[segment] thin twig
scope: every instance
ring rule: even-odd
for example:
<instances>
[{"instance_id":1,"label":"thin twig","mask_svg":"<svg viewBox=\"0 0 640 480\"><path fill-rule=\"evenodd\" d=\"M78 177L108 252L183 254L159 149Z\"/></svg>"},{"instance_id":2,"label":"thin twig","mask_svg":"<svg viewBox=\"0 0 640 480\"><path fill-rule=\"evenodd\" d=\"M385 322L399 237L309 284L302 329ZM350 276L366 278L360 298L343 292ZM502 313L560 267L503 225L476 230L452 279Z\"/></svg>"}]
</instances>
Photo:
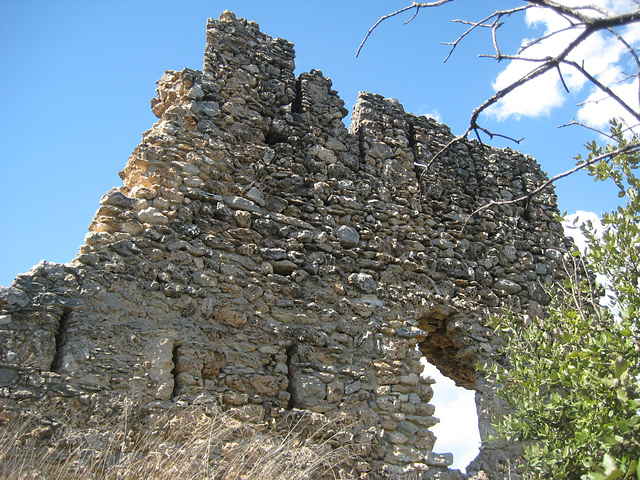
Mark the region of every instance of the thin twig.
<instances>
[{"instance_id":1,"label":"thin twig","mask_svg":"<svg viewBox=\"0 0 640 480\"><path fill-rule=\"evenodd\" d=\"M561 71L559 65L556 65L556 69L558 73L560 80L564 88L567 93L570 93L570 91L567 85L566 84Z\"/></svg>"},{"instance_id":2,"label":"thin twig","mask_svg":"<svg viewBox=\"0 0 640 480\"><path fill-rule=\"evenodd\" d=\"M504 24L501 22L497 22L499 23L495 23L494 27L492 29L492 39L494 47L495 50L498 57L498 61L500 61L502 56L500 51L498 42L497 41L497 29Z\"/></svg>"},{"instance_id":3,"label":"thin twig","mask_svg":"<svg viewBox=\"0 0 640 480\"><path fill-rule=\"evenodd\" d=\"M637 54L634 48L619 34L612 28L608 28L609 32L613 34L619 42L621 42L634 59L637 67L638 72L640 75L640 59ZM638 94L639 106L640 104L640 81L637 89L639 89ZM639 75L638 74L629 76L624 80L626 80L631 77Z\"/></svg>"},{"instance_id":4,"label":"thin twig","mask_svg":"<svg viewBox=\"0 0 640 480\"><path fill-rule=\"evenodd\" d=\"M618 141L614 136L603 131L597 128L578 122L573 118L571 121L565 124L559 126L556 128L561 128L573 126L578 126L592 131L608 138L614 141ZM631 132L640 125L640 122L631 126L627 126L626 128L622 129L622 133Z\"/></svg>"},{"instance_id":5,"label":"thin twig","mask_svg":"<svg viewBox=\"0 0 640 480\"><path fill-rule=\"evenodd\" d=\"M417 6L415 11L412 17L408 20L404 22L405 25L409 24L411 22L415 19L419 12L420 8L420 6Z\"/></svg>"},{"instance_id":6,"label":"thin twig","mask_svg":"<svg viewBox=\"0 0 640 480\"><path fill-rule=\"evenodd\" d=\"M640 121L640 113L633 109L608 87L591 74L581 65L574 61L564 59L560 62L572 66L585 76L591 83L607 94L607 96L613 99L625 110L633 116L636 120Z\"/></svg>"},{"instance_id":7,"label":"thin twig","mask_svg":"<svg viewBox=\"0 0 640 480\"><path fill-rule=\"evenodd\" d=\"M576 25L569 25L569 26L549 33L530 41L526 45L522 45L518 51L518 55L522 54L526 50L541 42L546 40L558 34L564 33L565 31L569 31L578 28Z\"/></svg>"},{"instance_id":8,"label":"thin twig","mask_svg":"<svg viewBox=\"0 0 640 480\"><path fill-rule=\"evenodd\" d=\"M639 76L640 76L640 73L637 73L633 74L625 74L625 76L613 83L616 85L621 85L628 81L628 80L636 78Z\"/></svg>"},{"instance_id":9,"label":"thin twig","mask_svg":"<svg viewBox=\"0 0 640 480\"><path fill-rule=\"evenodd\" d=\"M477 22L467 22L472 26L464 32L453 42L443 42L443 44L452 46L444 61L445 64L450 57L451 57L458 44L467 36L477 28L481 27L490 28L494 24L488 25L484 24L492 19L499 20L503 16L508 16L514 13L528 9L531 6L524 6L522 7L518 7L513 9L498 11ZM466 23L459 20L453 20L453 22Z\"/></svg>"},{"instance_id":10,"label":"thin twig","mask_svg":"<svg viewBox=\"0 0 640 480\"><path fill-rule=\"evenodd\" d=\"M563 128L571 126L579 126L588 130L594 131L594 132L604 136L612 140L612 141L616 141L614 136L594 127L589 126L580 122L578 122L573 118L571 121L565 124L560 125L556 128Z\"/></svg>"},{"instance_id":11,"label":"thin twig","mask_svg":"<svg viewBox=\"0 0 640 480\"><path fill-rule=\"evenodd\" d=\"M383 21L409 10L415 8L416 12L412 18L409 21L413 20L417 14L420 8L437 7L453 1L454 0L440 0L435 2L427 3L412 2L412 4L406 7L400 9L390 14L385 15L380 18L369 30L365 37L358 48L355 56L358 57L361 50L368 39L372 33Z\"/></svg>"},{"instance_id":12,"label":"thin twig","mask_svg":"<svg viewBox=\"0 0 640 480\"><path fill-rule=\"evenodd\" d=\"M512 141L517 144L520 144L524 138L524 137L517 138L498 133L489 130L482 126L476 125L474 130L479 130L486 134L490 139L496 138L501 138Z\"/></svg>"}]
</instances>

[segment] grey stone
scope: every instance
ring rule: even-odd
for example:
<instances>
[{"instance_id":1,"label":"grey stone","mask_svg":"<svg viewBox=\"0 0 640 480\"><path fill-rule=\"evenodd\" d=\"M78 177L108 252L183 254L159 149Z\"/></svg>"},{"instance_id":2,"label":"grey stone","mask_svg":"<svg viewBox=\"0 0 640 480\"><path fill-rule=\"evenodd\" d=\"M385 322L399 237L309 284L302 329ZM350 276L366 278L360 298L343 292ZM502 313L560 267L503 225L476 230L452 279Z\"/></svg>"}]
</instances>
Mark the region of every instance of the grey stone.
<instances>
[{"instance_id":1,"label":"grey stone","mask_svg":"<svg viewBox=\"0 0 640 480\"><path fill-rule=\"evenodd\" d=\"M349 384L345 385L344 390L345 395L349 395L356 392L360 390L361 386L361 382L360 381L356 381Z\"/></svg>"},{"instance_id":2,"label":"grey stone","mask_svg":"<svg viewBox=\"0 0 640 480\"><path fill-rule=\"evenodd\" d=\"M190 110L194 113L199 114L203 114L214 117L220 113L220 109L218 103L211 101L199 101L195 102L190 102Z\"/></svg>"},{"instance_id":3,"label":"grey stone","mask_svg":"<svg viewBox=\"0 0 640 480\"><path fill-rule=\"evenodd\" d=\"M259 212L262 210L255 203L242 197L234 196L223 196L224 201L230 208L239 210L243 210L253 212Z\"/></svg>"},{"instance_id":4,"label":"grey stone","mask_svg":"<svg viewBox=\"0 0 640 480\"><path fill-rule=\"evenodd\" d=\"M357 231L353 228L349 226L345 225L341 225L334 230L334 233L340 242L342 246L347 247L357 247L360 241L360 236Z\"/></svg>"},{"instance_id":5,"label":"grey stone","mask_svg":"<svg viewBox=\"0 0 640 480\"><path fill-rule=\"evenodd\" d=\"M260 190L255 187L253 187L247 191L244 195L248 200L252 201L262 207L266 206L265 205L265 200Z\"/></svg>"},{"instance_id":6,"label":"grey stone","mask_svg":"<svg viewBox=\"0 0 640 480\"><path fill-rule=\"evenodd\" d=\"M297 268L296 264L288 260L279 260L272 263L274 273L281 275L289 275L294 272Z\"/></svg>"},{"instance_id":7,"label":"grey stone","mask_svg":"<svg viewBox=\"0 0 640 480\"><path fill-rule=\"evenodd\" d=\"M500 279L494 284L494 288L498 291L505 294L514 294L519 292L523 289L521 286L513 281L506 279Z\"/></svg>"},{"instance_id":8,"label":"grey stone","mask_svg":"<svg viewBox=\"0 0 640 480\"><path fill-rule=\"evenodd\" d=\"M424 460L426 464L430 466L443 467L447 467L453 464L453 454L451 453L438 454L433 452L429 452L426 456Z\"/></svg>"},{"instance_id":9,"label":"grey stone","mask_svg":"<svg viewBox=\"0 0 640 480\"><path fill-rule=\"evenodd\" d=\"M17 288L13 287L4 287L0 286L0 305L10 311L16 308L23 308L27 306L30 302L29 298L25 292Z\"/></svg>"},{"instance_id":10,"label":"grey stone","mask_svg":"<svg viewBox=\"0 0 640 480\"><path fill-rule=\"evenodd\" d=\"M114 187L105 193L99 202L102 205L109 205L118 207L123 208L131 208L134 203L134 199L130 198L126 196L118 190L118 188Z\"/></svg>"},{"instance_id":11,"label":"grey stone","mask_svg":"<svg viewBox=\"0 0 640 480\"><path fill-rule=\"evenodd\" d=\"M291 387L294 404L300 408L306 408L315 406L321 403L326 397L326 387L324 383L316 377L308 374L294 374L292 379L290 389Z\"/></svg>"},{"instance_id":12,"label":"grey stone","mask_svg":"<svg viewBox=\"0 0 640 480\"><path fill-rule=\"evenodd\" d=\"M375 291L376 287L375 281L371 275L363 273L354 273L348 276L348 280L349 284L357 288L361 291L365 293L370 293Z\"/></svg>"}]
</instances>

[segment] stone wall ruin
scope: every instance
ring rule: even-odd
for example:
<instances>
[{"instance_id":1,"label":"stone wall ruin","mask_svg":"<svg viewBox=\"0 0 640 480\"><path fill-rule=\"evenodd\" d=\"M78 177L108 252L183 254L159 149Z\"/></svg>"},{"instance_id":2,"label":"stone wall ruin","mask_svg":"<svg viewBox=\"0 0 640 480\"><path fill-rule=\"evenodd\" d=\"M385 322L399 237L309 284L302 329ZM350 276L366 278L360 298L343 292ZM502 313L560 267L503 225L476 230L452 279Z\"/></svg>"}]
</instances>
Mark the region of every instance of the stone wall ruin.
<instances>
[{"instance_id":1,"label":"stone wall ruin","mask_svg":"<svg viewBox=\"0 0 640 480\"><path fill-rule=\"evenodd\" d=\"M427 168L432 155L453 137L447 126L406 112L396 100L361 92L347 132L342 120L347 112L328 78L316 70L295 77L293 44L261 33L257 24L224 13L219 20L209 19L203 71L168 71L159 81L152 109L159 121L147 132L120 174L124 184L104 194L84 242L71 265L41 263L0 292L0 408L9 413L46 399L79 409L122 393L164 408L179 400L209 399L230 408L253 409L263 420L280 419L297 408L331 416L342 412L359 419L352 434L364 447L360 469L374 478L417 472L418 478L447 478L447 457L434 454L432 380L420 376L422 356L463 387L476 391L481 436L487 438L491 414L498 409L491 382L474 369L479 361L490 360L496 340L484 320L506 307L535 314L546 301L545 287L555 282L565 243L551 189L526 204L504 205L469 216L490 200L515 198L539 186L547 178L533 158L508 149L500 150L472 141L460 142ZM500 478L510 451L502 443L488 444L467 470Z\"/></svg>"}]
</instances>

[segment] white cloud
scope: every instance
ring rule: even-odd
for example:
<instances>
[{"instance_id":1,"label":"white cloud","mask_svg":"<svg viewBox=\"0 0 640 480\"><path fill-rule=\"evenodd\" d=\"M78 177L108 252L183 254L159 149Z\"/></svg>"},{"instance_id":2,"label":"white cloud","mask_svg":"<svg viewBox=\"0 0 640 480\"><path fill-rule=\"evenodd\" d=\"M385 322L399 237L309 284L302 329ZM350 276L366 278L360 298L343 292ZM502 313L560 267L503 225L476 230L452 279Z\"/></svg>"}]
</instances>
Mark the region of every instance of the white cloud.
<instances>
[{"instance_id":1,"label":"white cloud","mask_svg":"<svg viewBox=\"0 0 640 480\"><path fill-rule=\"evenodd\" d=\"M591 222L591 223L600 236L604 232L604 228L599 217L596 213L578 210L575 214L566 215L562 224L565 236L573 238L574 242L580 251L584 253L586 248L586 238L580 229L582 225L587 222Z\"/></svg>"},{"instance_id":2,"label":"white cloud","mask_svg":"<svg viewBox=\"0 0 640 480\"><path fill-rule=\"evenodd\" d=\"M573 95L581 96L580 101L587 101L582 105L576 107L575 119L598 128L605 127L611 117L623 117L629 125L635 125L633 118L611 99L601 100L607 95L595 88L583 74L569 66L561 66L562 80L558 70L549 71L527 84L515 90L487 111L489 115L501 120L512 118L544 116L564 104L568 96L563 85L562 79ZM599 32L587 38L568 58L582 66L596 78L612 90L635 109L639 109L637 79L627 79L627 75L638 70L625 46L612 35ZM562 32L568 25L567 21L549 9L533 8L526 11L525 22L529 28L544 27L544 34L550 37L525 49L522 55L529 58L543 58L556 55L581 32ZM496 77L492 87L497 91L525 76L536 67L536 63L525 61L511 61ZM624 12L638 7L628 0L598 0L591 3L612 12ZM640 42L640 25L633 24L619 31L629 44L637 46ZM563 4L573 6L585 4L579 0L563 0ZM530 44L531 39L524 38L521 46ZM596 11L582 10L586 14L599 15ZM542 34L535 32L536 37Z\"/></svg>"},{"instance_id":3,"label":"white cloud","mask_svg":"<svg viewBox=\"0 0 640 480\"><path fill-rule=\"evenodd\" d=\"M437 122L442 122L441 116L440 112L436 109L431 111L428 105L423 105L417 110L417 114L422 116L426 116L427 117L432 118Z\"/></svg>"},{"instance_id":4,"label":"white cloud","mask_svg":"<svg viewBox=\"0 0 640 480\"><path fill-rule=\"evenodd\" d=\"M602 237L605 231L605 226L602 224L601 219L596 213L578 210L575 214L567 215L562 223L565 235L572 238L579 251L584 254L587 248L587 240L581 229L582 225L589 222L591 223L591 227L598 237ZM611 308L614 313L619 312L610 289L611 283L603 274L597 274L595 278L596 283L605 287L605 293L600 299L600 305Z\"/></svg>"},{"instance_id":5,"label":"white cloud","mask_svg":"<svg viewBox=\"0 0 640 480\"><path fill-rule=\"evenodd\" d=\"M578 112L578 120L584 123L597 128L602 129L606 127L609 119L614 117L623 119L628 126L636 126L637 120L630 113L623 109L611 98L607 96L599 90L594 88ZM637 111L639 109L638 100L639 89L638 80L635 80L618 85L614 90L616 94L624 101Z\"/></svg>"}]
</instances>

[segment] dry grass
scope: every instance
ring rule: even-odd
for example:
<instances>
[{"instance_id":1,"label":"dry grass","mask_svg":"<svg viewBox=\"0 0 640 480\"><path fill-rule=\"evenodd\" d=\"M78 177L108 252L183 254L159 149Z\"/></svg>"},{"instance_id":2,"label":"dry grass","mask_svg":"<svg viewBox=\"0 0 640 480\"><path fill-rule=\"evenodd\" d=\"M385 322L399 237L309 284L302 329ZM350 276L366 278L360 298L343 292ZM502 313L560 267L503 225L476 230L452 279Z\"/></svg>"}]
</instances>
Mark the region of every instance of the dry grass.
<instances>
[{"instance_id":1,"label":"dry grass","mask_svg":"<svg viewBox=\"0 0 640 480\"><path fill-rule=\"evenodd\" d=\"M193 406L184 409L147 416L147 425L129 426L131 415L124 414L114 426L89 430L69 430L60 438L44 439L45 446L36 446L38 437L47 436L47 429L33 421L23 419L9 423L0 429L0 478L11 480L42 479L77 479L82 480L123 479L186 480L195 479L280 479L287 480L348 478L340 468L353 457L351 438L344 423L319 419L317 415L301 413L289 419L286 432L279 433L263 424L250 423L233 417L213 407Z\"/></svg>"}]
</instances>

